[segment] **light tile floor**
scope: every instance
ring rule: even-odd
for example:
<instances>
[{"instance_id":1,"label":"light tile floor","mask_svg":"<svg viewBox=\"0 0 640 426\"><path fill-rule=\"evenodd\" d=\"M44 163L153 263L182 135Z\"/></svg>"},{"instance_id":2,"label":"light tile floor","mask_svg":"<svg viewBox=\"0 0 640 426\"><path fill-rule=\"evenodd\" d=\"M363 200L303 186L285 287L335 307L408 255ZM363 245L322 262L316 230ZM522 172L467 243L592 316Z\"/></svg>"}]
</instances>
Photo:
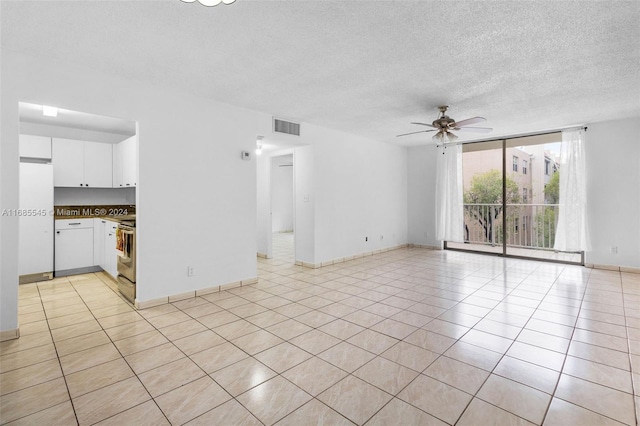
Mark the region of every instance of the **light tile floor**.
<instances>
[{"instance_id":1,"label":"light tile floor","mask_svg":"<svg viewBox=\"0 0 640 426\"><path fill-rule=\"evenodd\" d=\"M290 232L277 232L272 234L272 244L273 258L279 260L290 263L294 264L294 233Z\"/></svg>"},{"instance_id":2,"label":"light tile floor","mask_svg":"<svg viewBox=\"0 0 640 426\"><path fill-rule=\"evenodd\" d=\"M555 425L636 424L640 379L640 275L588 269L581 267L424 249L401 249L315 270L292 266L290 261L258 259L260 280L257 284L135 312L117 293L113 283L102 274L90 274L20 286L19 313L22 338L0 343L0 423L5 424L64 425L68 424L135 425L149 424L252 425L360 424L375 425L443 425L534 424Z\"/></svg>"}]
</instances>

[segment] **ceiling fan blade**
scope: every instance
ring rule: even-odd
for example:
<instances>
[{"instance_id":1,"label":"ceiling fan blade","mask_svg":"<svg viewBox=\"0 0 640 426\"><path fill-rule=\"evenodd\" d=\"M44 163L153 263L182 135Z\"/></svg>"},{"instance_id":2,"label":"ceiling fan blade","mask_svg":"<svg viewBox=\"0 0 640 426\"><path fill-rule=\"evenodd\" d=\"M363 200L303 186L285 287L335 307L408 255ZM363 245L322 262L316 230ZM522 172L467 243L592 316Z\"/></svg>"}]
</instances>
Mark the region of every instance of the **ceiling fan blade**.
<instances>
[{"instance_id":1,"label":"ceiling fan blade","mask_svg":"<svg viewBox=\"0 0 640 426\"><path fill-rule=\"evenodd\" d=\"M462 120L458 122L453 123L452 127L461 127L486 121L486 119L482 117L474 117L468 119Z\"/></svg>"},{"instance_id":2,"label":"ceiling fan blade","mask_svg":"<svg viewBox=\"0 0 640 426\"><path fill-rule=\"evenodd\" d=\"M409 135L420 133L429 132L435 131L433 130L424 130L422 131L412 132L398 135L395 137L399 137Z\"/></svg>"},{"instance_id":3,"label":"ceiling fan blade","mask_svg":"<svg viewBox=\"0 0 640 426\"><path fill-rule=\"evenodd\" d=\"M465 127L457 128L456 126L455 130L458 131L478 132L479 133L488 133L492 131L493 130L492 128L476 127Z\"/></svg>"},{"instance_id":4,"label":"ceiling fan blade","mask_svg":"<svg viewBox=\"0 0 640 426\"><path fill-rule=\"evenodd\" d=\"M411 122L411 124L426 126L434 129L438 129L438 128L433 126L433 125L425 123L415 122Z\"/></svg>"}]
</instances>

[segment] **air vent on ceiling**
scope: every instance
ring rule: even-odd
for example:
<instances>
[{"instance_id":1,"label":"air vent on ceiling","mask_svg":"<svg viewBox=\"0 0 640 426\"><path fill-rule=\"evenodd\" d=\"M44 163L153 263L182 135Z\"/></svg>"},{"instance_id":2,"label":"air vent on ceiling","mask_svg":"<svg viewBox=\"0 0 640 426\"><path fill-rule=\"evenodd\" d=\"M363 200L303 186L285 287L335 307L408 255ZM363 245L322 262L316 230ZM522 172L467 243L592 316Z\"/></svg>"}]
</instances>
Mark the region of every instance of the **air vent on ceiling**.
<instances>
[{"instance_id":1,"label":"air vent on ceiling","mask_svg":"<svg viewBox=\"0 0 640 426\"><path fill-rule=\"evenodd\" d=\"M274 118L274 132L284 133L287 134L299 136L300 134L300 124L286 121Z\"/></svg>"}]
</instances>

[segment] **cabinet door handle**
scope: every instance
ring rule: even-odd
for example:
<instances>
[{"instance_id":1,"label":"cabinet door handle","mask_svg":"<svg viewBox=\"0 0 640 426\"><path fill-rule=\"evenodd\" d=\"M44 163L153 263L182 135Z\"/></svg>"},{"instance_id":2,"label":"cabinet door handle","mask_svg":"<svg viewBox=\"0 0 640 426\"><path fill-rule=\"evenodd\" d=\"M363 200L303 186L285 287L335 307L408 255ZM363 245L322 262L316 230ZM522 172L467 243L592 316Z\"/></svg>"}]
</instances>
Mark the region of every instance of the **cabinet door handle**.
<instances>
[{"instance_id":1,"label":"cabinet door handle","mask_svg":"<svg viewBox=\"0 0 640 426\"><path fill-rule=\"evenodd\" d=\"M60 234L60 231L56 231L57 234Z\"/></svg>"},{"instance_id":2,"label":"cabinet door handle","mask_svg":"<svg viewBox=\"0 0 640 426\"><path fill-rule=\"evenodd\" d=\"M107 222L103 220L100 222L103 223L103 224Z\"/></svg>"},{"instance_id":3,"label":"cabinet door handle","mask_svg":"<svg viewBox=\"0 0 640 426\"><path fill-rule=\"evenodd\" d=\"M120 184L120 187L124 186L122 185L124 184Z\"/></svg>"},{"instance_id":4,"label":"cabinet door handle","mask_svg":"<svg viewBox=\"0 0 640 426\"><path fill-rule=\"evenodd\" d=\"M127 183L126 186L130 186L131 185Z\"/></svg>"},{"instance_id":5,"label":"cabinet door handle","mask_svg":"<svg viewBox=\"0 0 640 426\"><path fill-rule=\"evenodd\" d=\"M81 182L80 185L80 186L84 186Z\"/></svg>"},{"instance_id":6,"label":"cabinet door handle","mask_svg":"<svg viewBox=\"0 0 640 426\"><path fill-rule=\"evenodd\" d=\"M86 187L90 186L88 185L90 184L85 184Z\"/></svg>"},{"instance_id":7,"label":"cabinet door handle","mask_svg":"<svg viewBox=\"0 0 640 426\"><path fill-rule=\"evenodd\" d=\"M75 222L73 223L69 223L69 225L81 225L81 222Z\"/></svg>"}]
</instances>

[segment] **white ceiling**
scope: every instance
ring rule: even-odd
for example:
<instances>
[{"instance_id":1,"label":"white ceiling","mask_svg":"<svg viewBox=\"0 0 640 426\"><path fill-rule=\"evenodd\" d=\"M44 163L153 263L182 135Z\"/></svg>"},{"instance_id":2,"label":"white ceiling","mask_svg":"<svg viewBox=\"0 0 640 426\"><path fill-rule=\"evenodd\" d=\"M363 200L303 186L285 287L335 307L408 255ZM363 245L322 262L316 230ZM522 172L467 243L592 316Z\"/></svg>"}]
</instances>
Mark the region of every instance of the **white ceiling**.
<instances>
[{"instance_id":1,"label":"white ceiling","mask_svg":"<svg viewBox=\"0 0 640 426\"><path fill-rule=\"evenodd\" d=\"M536 1L532 2L446 1L292 1L242 0L212 8L176 0L152 1L2 1L2 48L72 62L129 78L180 89L213 99L291 119L317 124L393 143L416 146L430 141L429 133L396 139L395 135L419 129L408 122L434 120L440 103L450 105L449 115L458 120L480 115L487 118L486 126L495 128L489 136L513 135L617 118L640 115L640 1ZM459 134L463 139L484 139L488 135Z\"/></svg>"}]
</instances>

